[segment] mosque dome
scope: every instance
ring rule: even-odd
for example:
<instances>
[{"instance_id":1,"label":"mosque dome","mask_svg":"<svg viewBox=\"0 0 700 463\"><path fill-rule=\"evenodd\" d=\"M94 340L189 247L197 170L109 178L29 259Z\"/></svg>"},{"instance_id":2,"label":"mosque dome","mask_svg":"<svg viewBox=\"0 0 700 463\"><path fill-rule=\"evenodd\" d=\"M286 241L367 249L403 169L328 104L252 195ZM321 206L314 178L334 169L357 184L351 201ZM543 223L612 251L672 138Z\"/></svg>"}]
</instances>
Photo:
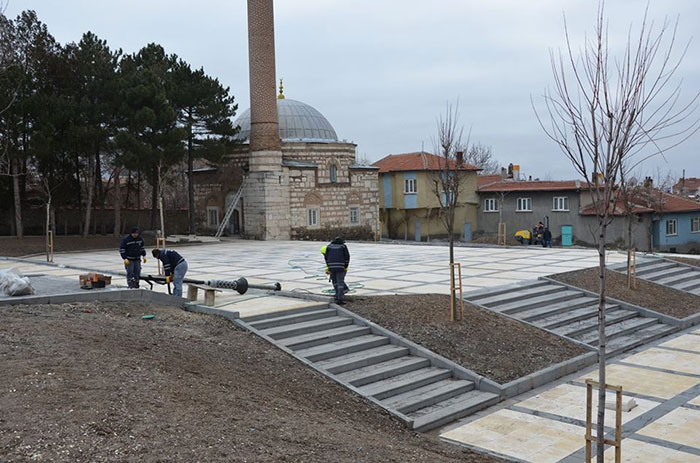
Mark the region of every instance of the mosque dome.
<instances>
[{"instance_id":1,"label":"mosque dome","mask_svg":"<svg viewBox=\"0 0 700 463\"><path fill-rule=\"evenodd\" d=\"M328 120L315 108L302 102L282 97L277 99L278 116L280 137L283 142L308 142L335 143L339 142L336 132ZM234 126L241 126L237 139L248 143L250 134L250 109L246 109L234 122Z\"/></svg>"}]
</instances>

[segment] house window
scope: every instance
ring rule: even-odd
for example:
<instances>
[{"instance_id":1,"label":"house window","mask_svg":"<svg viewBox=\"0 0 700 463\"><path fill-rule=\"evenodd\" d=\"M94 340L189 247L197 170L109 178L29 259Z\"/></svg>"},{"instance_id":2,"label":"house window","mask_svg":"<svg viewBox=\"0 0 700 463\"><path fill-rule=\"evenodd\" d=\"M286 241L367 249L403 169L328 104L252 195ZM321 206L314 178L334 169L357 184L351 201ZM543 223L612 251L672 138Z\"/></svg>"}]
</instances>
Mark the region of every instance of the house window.
<instances>
[{"instance_id":1,"label":"house window","mask_svg":"<svg viewBox=\"0 0 700 463\"><path fill-rule=\"evenodd\" d=\"M700 233L700 217L693 217L695 218L691 218L691 233Z\"/></svg>"},{"instance_id":2,"label":"house window","mask_svg":"<svg viewBox=\"0 0 700 463\"><path fill-rule=\"evenodd\" d=\"M319 209L317 208L309 208L308 211L308 226L312 227L316 227L319 226Z\"/></svg>"},{"instance_id":3,"label":"house window","mask_svg":"<svg viewBox=\"0 0 700 463\"><path fill-rule=\"evenodd\" d=\"M673 236L677 235L677 221L676 219L666 220L666 235L669 236Z\"/></svg>"},{"instance_id":4,"label":"house window","mask_svg":"<svg viewBox=\"0 0 700 463\"><path fill-rule=\"evenodd\" d=\"M552 210L555 211L569 211L569 206L568 197L554 197L553 200L553 206Z\"/></svg>"},{"instance_id":5,"label":"house window","mask_svg":"<svg viewBox=\"0 0 700 463\"><path fill-rule=\"evenodd\" d=\"M207 207L207 219L208 227L211 228L217 228L219 225L219 211L218 207Z\"/></svg>"},{"instance_id":6,"label":"house window","mask_svg":"<svg viewBox=\"0 0 700 463\"><path fill-rule=\"evenodd\" d=\"M336 183L337 181L337 168L333 163L330 167L329 171L330 181L332 183Z\"/></svg>"},{"instance_id":7,"label":"house window","mask_svg":"<svg viewBox=\"0 0 700 463\"><path fill-rule=\"evenodd\" d=\"M358 224L359 222L359 208L355 207L351 207L350 210L350 223L353 224Z\"/></svg>"},{"instance_id":8,"label":"house window","mask_svg":"<svg viewBox=\"0 0 700 463\"><path fill-rule=\"evenodd\" d=\"M495 198L488 198L484 200L484 212L498 212L498 200Z\"/></svg>"},{"instance_id":9,"label":"house window","mask_svg":"<svg viewBox=\"0 0 700 463\"><path fill-rule=\"evenodd\" d=\"M404 183L405 186L404 193L409 194L416 194L417 192L417 188L416 179L406 179L405 178Z\"/></svg>"},{"instance_id":10,"label":"house window","mask_svg":"<svg viewBox=\"0 0 700 463\"><path fill-rule=\"evenodd\" d=\"M531 212L532 210L532 202L531 198L518 198L517 201L517 207L516 211L519 212Z\"/></svg>"}]
</instances>

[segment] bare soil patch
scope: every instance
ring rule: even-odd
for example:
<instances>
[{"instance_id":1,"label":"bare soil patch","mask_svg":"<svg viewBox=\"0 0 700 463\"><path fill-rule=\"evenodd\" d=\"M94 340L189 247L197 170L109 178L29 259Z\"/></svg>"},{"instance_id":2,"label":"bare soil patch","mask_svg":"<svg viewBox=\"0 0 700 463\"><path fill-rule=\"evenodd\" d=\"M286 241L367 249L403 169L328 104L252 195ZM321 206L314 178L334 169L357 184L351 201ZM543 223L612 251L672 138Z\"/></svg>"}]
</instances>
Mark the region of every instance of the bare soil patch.
<instances>
[{"instance_id":1,"label":"bare soil patch","mask_svg":"<svg viewBox=\"0 0 700 463\"><path fill-rule=\"evenodd\" d=\"M607 270L606 275L606 292L608 296L617 299L646 308L677 318L683 318L700 312L700 297L692 294L638 278L637 283L637 289L628 289L627 284L627 277L623 273ZM565 283L597 293L599 284L598 267L559 274L551 275L552 278Z\"/></svg>"},{"instance_id":2,"label":"bare soil patch","mask_svg":"<svg viewBox=\"0 0 700 463\"><path fill-rule=\"evenodd\" d=\"M449 295L393 295L389 296L362 296L348 297L347 308L361 316L374 322L461 365L501 384L517 379L539 370L590 351L580 346L540 329L495 313L465 303L463 320L456 322L449 321Z\"/></svg>"},{"instance_id":3,"label":"bare soil patch","mask_svg":"<svg viewBox=\"0 0 700 463\"><path fill-rule=\"evenodd\" d=\"M681 257L669 256L665 256L667 259L672 260L697 267L700 267L700 258L691 258Z\"/></svg>"},{"instance_id":4,"label":"bare soil patch","mask_svg":"<svg viewBox=\"0 0 700 463\"><path fill-rule=\"evenodd\" d=\"M175 309L144 304L104 303L0 307L0 460L4 462L33 461L280 461L299 462L417 461L430 462L463 461L486 463L499 461L492 457L453 447L426 436L410 432L384 411L329 380L251 334L237 329L223 318L194 314ZM141 314L154 314L156 319L142 320Z\"/></svg>"},{"instance_id":5,"label":"bare soil patch","mask_svg":"<svg viewBox=\"0 0 700 463\"><path fill-rule=\"evenodd\" d=\"M121 237L105 236L100 235L96 236L89 236L85 238L75 235L67 236L56 236L54 242L54 253L73 251L77 251L113 248L117 253ZM45 236L26 236L21 239L5 236L0 238L0 256L11 257L18 257L45 253ZM153 243L144 238L150 247Z\"/></svg>"}]
</instances>

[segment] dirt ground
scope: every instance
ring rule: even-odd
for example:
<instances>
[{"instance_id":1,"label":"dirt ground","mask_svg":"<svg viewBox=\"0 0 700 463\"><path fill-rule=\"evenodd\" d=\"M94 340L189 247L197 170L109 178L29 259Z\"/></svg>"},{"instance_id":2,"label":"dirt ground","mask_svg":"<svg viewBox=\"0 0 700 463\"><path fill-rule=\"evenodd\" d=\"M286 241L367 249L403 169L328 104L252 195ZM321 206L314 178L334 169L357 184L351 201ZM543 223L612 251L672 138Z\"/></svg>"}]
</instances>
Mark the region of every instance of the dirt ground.
<instances>
[{"instance_id":1,"label":"dirt ground","mask_svg":"<svg viewBox=\"0 0 700 463\"><path fill-rule=\"evenodd\" d=\"M628 289L627 284L627 278L624 274L613 271L606 271L606 291L608 296L633 304L650 309L678 318L683 318L700 312L700 297L689 293L637 278L637 289ZM598 293L599 284L598 267L553 275L550 278Z\"/></svg>"},{"instance_id":2,"label":"dirt ground","mask_svg":"<svg viewBox=\"0 0 700 463\"><path fill-rule=\"evenodd\" d=\"M68 235L70 236L56 236L54 243L54 252L80 251L84 250L105 249L113 248L116 252L119 247L120 237L106 236L97 235L84 238L80 236ZM4 236L0 238L0 256L11 257L18 257L45 253L45 237L41 236L26 236L21 239ZM153 245L153 243L146 242L147 245Z\"/></svg>"},{"instance_id":3,"label":"dirt ground","mask_svg":"<svg viewBox=\"0 0 700 463\"><path fill-rule=\"evenodd\" d=\"M690 258L680 257L670 256L666 256L667 259L673 260L690 265L697 266L695 267L700 267L700 258Z\"/></svg>"},{"instance_id":4,"label":"dirt ground","mask_svg":"<svg viewBox=\"0 0 700 463\"><path fill-rule=\"evenodd\" d=\"M490 311L466 304L464 308L464 320L457 322L449 321L449 295L395 295L391 296L362 296L348 297L347 308L356 313L484 376L502 384L587 352L584 348L544 331Z\"/></svg>"},{"instance_id":5,"label":"dirt ground","mask_svg":"<svg viewBox=\"0 0 700 463\"><path fill-rule=\"evenodd\" d=\"M443 444L434 438L410 432L380 409L310 369L255 336L238 329L222 318L189 313L177 309L142 304L104 303L0 307L0 462L48 461L183 461L396 462L417 461L428 462L461 461L484 463L497 462L494 458ZM155 314L152 320L141 319L142 314Z\"/></svg>"}]
</instances>

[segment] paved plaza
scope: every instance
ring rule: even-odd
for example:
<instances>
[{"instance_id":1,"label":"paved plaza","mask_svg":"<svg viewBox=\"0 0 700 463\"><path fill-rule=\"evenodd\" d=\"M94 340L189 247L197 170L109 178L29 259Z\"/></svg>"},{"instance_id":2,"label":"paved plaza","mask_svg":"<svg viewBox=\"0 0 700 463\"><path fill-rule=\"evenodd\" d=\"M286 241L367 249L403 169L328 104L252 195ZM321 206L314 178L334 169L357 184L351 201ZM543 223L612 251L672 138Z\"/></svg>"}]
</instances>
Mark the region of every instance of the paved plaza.
<instances>
[{"instance_id":1,"label":"paved plaza","mask_svg":"<svg viewBox=\"0 0 700 463\"><path fill-rule=\"evenodd\" d=\"M330 289L320 249L325 243L304 241L268 242L241 240L233 240L219 243L173 247L187 259L189 266L188 277L200 279L233 279L243 276L253 283L279 281L284 289L319 294ZM449 293L449 251L447 246L425 245L402 245L378 243L350 243L351 262L347 281L355 295ZM465 291L535 279L541 276L595 266L598 262L597 251L592 249L573 249L529 247L517 248L475 247L455 247L455 260L462 264L462 283ZM103 272L124 273L124 268L115 241L115 249L111 250L57 254L54 261L58 264L93 269ZM157 262L149 256L142 274L157 274ZM609 252L608 263L624 262L626 256L617 252ZM76 271L65 269L65 275L78 275ZM118 278L116 284L126 284Z\"/></svg>"},{"instance_id":2,"label":"paved plaza","mask_svg":"<svg viewBox=\"0 0 700 463\"><path fill-rule=\"evenodd\" d=\"M700 330L696 327L668 340L663 340L611 362L607 371L609 384L622 386L624 399L634 398L638 406L622 415L623 432L622 455L624 462L647 463L700 463ZM585 378L597 379L597 367L592 367L584 374L579 373L481 412L443 432L440 437L448 441L488 451L521 461L537 463L576 463L584 461L585 407L586 393ZM606 421L609 438L614 438L614 410L606 410ZM614 462L614 448L607 448L606 461ZM608 393L608 402L614 402L614 393Z\"/></svg>"}]
</instances>

